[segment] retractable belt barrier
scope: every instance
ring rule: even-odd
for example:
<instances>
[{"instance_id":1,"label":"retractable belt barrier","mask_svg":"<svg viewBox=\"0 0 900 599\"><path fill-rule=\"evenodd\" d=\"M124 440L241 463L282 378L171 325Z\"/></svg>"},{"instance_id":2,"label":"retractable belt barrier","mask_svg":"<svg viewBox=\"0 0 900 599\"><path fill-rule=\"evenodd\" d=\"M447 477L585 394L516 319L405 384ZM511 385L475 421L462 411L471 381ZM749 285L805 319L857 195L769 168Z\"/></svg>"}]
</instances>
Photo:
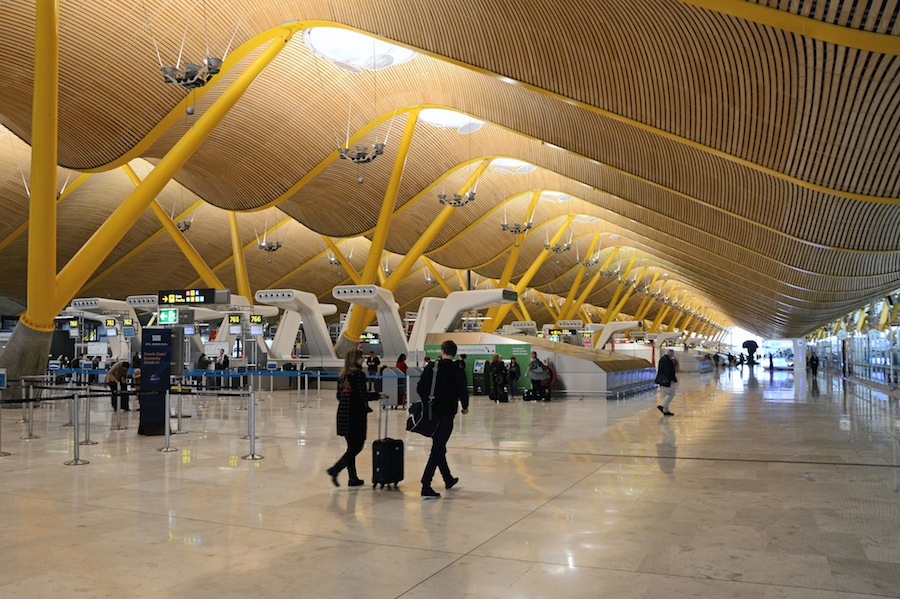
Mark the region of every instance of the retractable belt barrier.
<instances>
[{"instance_id":1,"label":"retractable belt barrier","mask_svg":"<svg viewBox=\"0 0 900 599\"><path fill-rule=\"evenodd\" d=\"M256 391L261 377L269 377L271 395L271 381L277 377L298 379L297 403L301 403L299 379L304 378L302 407L309 407L309 378L316 377L316 399L321 400L321 381L335 381L339 378L336 372L317 370L283 371L273 370L185 370L184 377L175 389L167 390L165 400L165 446L156 450L163 453L178 451L171 444L171 434L186 434L181 425L183 396L248 397L247 407L236 408L248 411L248 432L241 438L249 440L249 453L241 458L247 460L260 460L265 458L256 452L256 418L255 407L257 400ZM90 463L80 458L80 447L98 443L91 440L90 400L99 397L110 398L114 396L120 399L122 392L100 391L95 388L103 383L89 383L87 377L91 375L104 375L109 371L100 369L56 369L45 374L9 381L8 389L21 389L21 397L0 400L0 404L22 404L23 416L17 423L28 424L28 434L21 436L21 440L39 439L33 428L34 403L48 401L68 401L70 421L61 426L73 428L73 460L65 461L65 465L84 465ZM222 379L241 379L241 389L207 389L206 377ZM412 397L412 379L419 377L406 375L383 375L367 377L373 381L406 380L407 397ZM171 427L171 396L178 397L178 431L172 432ZM85 438L80 440L81 431L79 414L82 398L85 412L84 422ZM121 423L121 409L117 409L115 422L109 430L127 430ZM2 436L0 436L0 458L12 455L2 449ZM136 391L127 395L157 395L157 393ZM61 376L71 376L63 384L54 384ZM42 391L61 392L62 395L44 396ZM245 377L248 383L245 391L243 385Z\"/></svg>"}]
</instances>

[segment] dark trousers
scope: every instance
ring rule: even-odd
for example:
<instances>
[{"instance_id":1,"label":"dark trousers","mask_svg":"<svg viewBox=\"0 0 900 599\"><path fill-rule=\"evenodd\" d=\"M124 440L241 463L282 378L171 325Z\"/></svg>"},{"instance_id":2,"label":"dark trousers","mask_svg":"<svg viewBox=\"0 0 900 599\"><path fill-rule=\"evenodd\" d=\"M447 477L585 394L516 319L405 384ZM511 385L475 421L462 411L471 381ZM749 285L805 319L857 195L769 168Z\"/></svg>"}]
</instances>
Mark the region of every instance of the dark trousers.
<instances>
[{"instance_id":1,"label":"dark trousers","mask_svg":"<svg viewBox=\"0 0 900 599\"><path fill-rule=\"evenodd\" d=\"M445 483L451 480L452 476L446 458L446 445L453 431L454 417L447 415L438 415L438 426L432 438L432 446L430 455L421 479L423 486L430 486L436 471L439 469Z\"/></svg>"},{"instance_id":2,"label":"dark trousers","mask_svg":"<svg viewBox=\"0 0 900 599\"><path fill-rule=\"evenodd\" d=\"M116 381L112 381L107 384L111 392L111 405L114 410L118 409L116 398L121 397L121 406L123 410L129 410L128 403L128 396L123 384L123 391L119 394L119 383Z\"/></svg>"},{"instance_id":3,"label":"dark trousers","mask_svg":"<svg viewBox=\"0 0 900 599\"><path fill-rule=\"evenodd\" d=\"M356 457L363 449L365 442L365 436L345 436L347 446L347 450L335 464L329 470L330 474L338 474L345 468L347 468L350 480L358 479L356 465Z\"/></svg>"}]
</instances>

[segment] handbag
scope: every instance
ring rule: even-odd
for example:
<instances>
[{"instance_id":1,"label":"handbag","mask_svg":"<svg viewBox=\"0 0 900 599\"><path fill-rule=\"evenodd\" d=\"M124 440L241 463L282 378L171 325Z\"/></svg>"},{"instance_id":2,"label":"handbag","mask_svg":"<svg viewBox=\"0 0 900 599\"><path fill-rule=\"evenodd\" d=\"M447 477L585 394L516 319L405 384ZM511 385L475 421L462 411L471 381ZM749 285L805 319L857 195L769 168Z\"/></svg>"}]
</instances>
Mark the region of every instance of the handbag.
<instances>
[{"instance_id":1,"label":"handbag","mask_svg":"<svg viewBox=\"0 0 900 599\"><path fill-rule=\"evenodd\" d=\"M432 374L431 390L428 397L409 406L406 426L406 430L420 434L427 437L433 437L436 431L438 424L438 420L434 417L433 408L435 389L438 367L436 362Z\"/></svg>"}]
</instances>

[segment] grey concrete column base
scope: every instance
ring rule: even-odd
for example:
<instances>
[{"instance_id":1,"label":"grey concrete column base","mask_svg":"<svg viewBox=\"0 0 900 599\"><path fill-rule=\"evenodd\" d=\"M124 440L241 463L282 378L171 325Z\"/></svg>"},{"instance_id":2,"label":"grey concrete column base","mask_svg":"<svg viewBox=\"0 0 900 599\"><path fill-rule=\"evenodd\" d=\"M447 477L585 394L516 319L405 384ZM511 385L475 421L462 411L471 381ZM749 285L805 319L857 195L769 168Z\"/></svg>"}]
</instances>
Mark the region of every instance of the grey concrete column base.
<instances>
[{"instance_id":1,"label":"grey concrete column base","mask_svg":"<svg viewBox=\"0 0 900 599\"><path fill-rule=\"evenodd\" d=\"M32 329L19 322L14 329L5 349L0 356L0 368L7 368L7 382L17 380L24 376L46 374L53 332L43 332ZM19 398L22 394L17 390L3 391L2 399L12 399Z\"/></svg>"},{"instance_id":2,"label":"grey concrete column base","mask_svg":"<svg viewBox=\"0 0 900 599\"><path fill-rule=\"evenodd\" d=\"M335 353L338 358L342 360L345 358L348 351L353 348L358 347L359 343L352 341L343 335L340 335L335 346Z\"/></svg>"}]
</instances>

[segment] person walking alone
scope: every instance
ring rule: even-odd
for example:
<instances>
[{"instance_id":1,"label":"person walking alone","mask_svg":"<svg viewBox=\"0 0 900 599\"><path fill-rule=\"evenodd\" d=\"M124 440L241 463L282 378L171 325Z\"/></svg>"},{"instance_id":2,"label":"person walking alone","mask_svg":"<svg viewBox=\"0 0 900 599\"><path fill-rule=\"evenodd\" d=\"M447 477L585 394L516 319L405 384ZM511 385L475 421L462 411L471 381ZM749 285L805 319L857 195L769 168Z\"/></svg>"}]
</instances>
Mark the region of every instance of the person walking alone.
<instances>
[{"instance_id":1,"label":"person walking alone","mask_svg":"<svg viewBox=\"0 0 900 599\"><path fill-rule=\"evenodd\" d=\"M675 389L674 385L677 381L674 357L674 350L669 349L667 353L660 358L658 365L658 371L655 382L662 388L663 394L663 399L662 404L657 406L664 416L673 416L674 414L668 408L675 395Z\"/></svg>"},{"instance_id":2,"label":"person walking alone","mask_svg":"<svg viewBox=\"0 0 900 599\"><path fill-rule=\"evenodd\" d=\"M438 422L437 428L432 438L432 446L428 461L421 479L422 485L421 496L426 499L438 499L441 495L432 488L432 482L435 472L439 469L448 490L458 483L459 479L452 475L446 459L446 446L453 431L454 419L461 403L463 415L468 413L469 401L465 372L453 363L457 350L456 344L451 340L442 342L439 361L428 363L417 385L417 393L424 399L428 398L431 390L432 377L436 377L434 391L433 415Z\"/></svg>"},{"instance_id":3,"label":"person walking alone","mask_svg":"<svg viewBox=\"0 0 900 599\"><path fill-rule=\"evenodd\" d=\"M521 376L521 369L517 362L516 357L513 355L510 359L510 364L507 373L509 393L511 397L515 398L518 393L518 382Z\"/></svg>"},{"instance_id":4,"label":"person walking alone","mask_svg":"<svg viewBox=\"0 0 900 599\"><path fill-rule=\"evenodd\" d=\"M366 438L368 401L378 399L379 393L367 391L367 376L362 370L363 354L358 348L352 348L346 353L344 366L339 375L337 389L338 408L336 415L336 427L337 435L345 437L347 449L340 458L327 472L335 486L340 486L337 477L346 467L349 475L349 487L364 485L364 481L357 476L356 457L363 449Z\"/></svg>"}]
</instances>

